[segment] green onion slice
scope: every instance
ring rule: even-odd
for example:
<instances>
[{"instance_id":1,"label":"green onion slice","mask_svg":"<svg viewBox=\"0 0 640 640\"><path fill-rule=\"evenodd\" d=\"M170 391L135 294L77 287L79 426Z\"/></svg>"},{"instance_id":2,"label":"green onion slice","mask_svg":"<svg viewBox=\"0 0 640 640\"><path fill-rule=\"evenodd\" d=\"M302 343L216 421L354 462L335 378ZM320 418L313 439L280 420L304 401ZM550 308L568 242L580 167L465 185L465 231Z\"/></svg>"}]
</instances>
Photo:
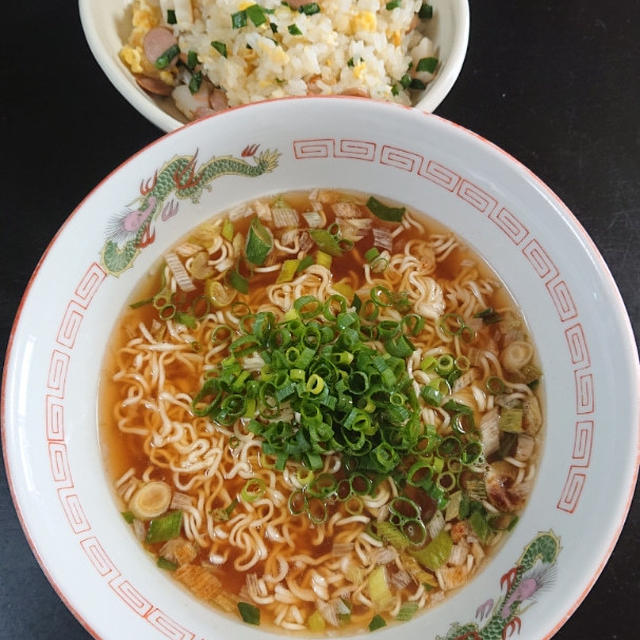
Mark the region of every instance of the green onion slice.
<instances>
[{"instance_id":1,"label":"green onion slice","mask_svg":"<svg viewBox=\"0 0 640 640\"><path fill-rule=\"evenodd\" d=\"M225 58L227 58L227 47L225 43L218 41L211 41L211 46L215 49Z\"/></svg>"},{"instance_id":2,"label":"green onion slice","mask_svg":"<svg viewBox=\"0 0 640 640\"><path fill-rule=\"evenodd\" d=\"M316 2L312 2L303 5L299 7L298 11L307 15L312 15L320 12L320 7Z\"/></svg>"},{"instance_id":3,"label":"green onion slice","mask_svg":"<svg viewBox=\"0 0 640 640\"><path fill-rule=\"evenodd\" d=\"M145 540L146 543L153 544L159 542L165 542L172 539L177 538L180 534L182 523L182 511L177 510L155 519L151 520L149 526Z\"/></svg>"},{"instance_id":4,"label":"green onion slice","mask_svg":"<svg viewBox=\"0 0 640 640\"><path fill-rule=\"evenodd\" d=\"M396 616L396 620L403 621L408 621L412 619L418 609L418 602L405 602L400 608Z\"/></svg>"},{"instance_id":5,"label":"green onion slice","mask_svg":"<svg viewBox=\"0 0 640 640\"><path fill-rule=\"evenodd\" d=\"M367 201L366 206L371 212L375 216L385 221L394 222L401 222L403 218L406 209L403 207L395 208L397 207L390 207L385 205L374 197L372 195Z\"/></svg>"},{"instance_id":6,"label":"green onion slice","mask_svg":"<svg viewBox=\"0 0 640 640\"><path fill-rule=\"evenodd\" d=\"M343 251L336 236L323 229L310 229L309 234L319 248L324 252L332 256L337 257L342 256Z\"/></svg>"},{"instance_id":7,"label":"green onion slice","mask_svg":"<svg viewBox=\"0 0 640 640\"><path fill-rule=\"evenodd\" d=\"M418 10L418 15L421 20L425 20L433 18L433 7L427 3L423 3L419 11Z\"/></svg>"},{"instance_id":8,"label":"green onion slice","mask_svg":"<svg viewBox=\"0 0 640 640\"><path fill-rule=\"evenodd\" d=\"M372 619L368 625L369 631L374 631L381 628L386 626L386 622L384 618L380 615L376 614Z\"/></svg>"},{"instance_id":9,"label":"green onion slice","mask_svg":"<svg viewBox=\"0 0 640 640\"><path fill-rule=\"evenodd\" d=\"M437 57L427 57L419 60L416 69L419 72L425 71L426 72L433 73L439 61Z\"/></svg>"},{"instance_id":10,"label":"green onion slice","mask_svg":"<svg viewBox=\"0 0 640 640\"><path fill-rule=\"evenodd\" d=\"M246 11L240 11L235 13L231 14L231 21L233 29L238 29L247 25L247 15Z\"/></svg>"},{"instance_id":11,"label":"green onion slice","mask_svg":"<svg viewBox=\"0 0 640 640\"><path fill-rule=\"evenodd\" d=\"M238 609L243 621L249 624L256 625L260 625L260 609L255 606L245 602L240 602L236 605Z\"/></svg>"},{"instance_id":12,"label":"green onion slice","mask_svg":"<svg viewBox=\"0 0 640 640\"><path fill-rule=\"evenodd\" d=\"M231 269L228 274L229 283L232 287L238 291L243 294L248 294L249 290L249 280L240 274L237 269Z\"/></svg>"},{"instance_id":13,"label":"green onion slice","mask_svg":"<svg viewBox=\"0 0 640 640\"><path fill-rule=\"evenodd\" d=\"M155 65L157 69L164 69L169 66L169 65L178 54L179 56L180 50L177 44L174 44L161 54L155 61Z\"/></svg>"},{"instance_id":14,"label":"green onion slice","mask_svg":"<svg viewBox=\"0 0 640 640\"><path fill-rule=\"evenodd\" d=\"M176 571L179 565L161 556L157 559L157 567L170 571Z\"/></svg>"},{"instance_id":15,"label":"green onion slice","mask_svg":"<svg viewBox=\"0 0 640 640\"><path fill-rule=\"evenodd\" d=\"M262 266L273 246L273 239L270 232L260 221L256 216L251 223L247 237L246 246L246 256L248 261L258 266Z\"/></svg>"}]
</instances>

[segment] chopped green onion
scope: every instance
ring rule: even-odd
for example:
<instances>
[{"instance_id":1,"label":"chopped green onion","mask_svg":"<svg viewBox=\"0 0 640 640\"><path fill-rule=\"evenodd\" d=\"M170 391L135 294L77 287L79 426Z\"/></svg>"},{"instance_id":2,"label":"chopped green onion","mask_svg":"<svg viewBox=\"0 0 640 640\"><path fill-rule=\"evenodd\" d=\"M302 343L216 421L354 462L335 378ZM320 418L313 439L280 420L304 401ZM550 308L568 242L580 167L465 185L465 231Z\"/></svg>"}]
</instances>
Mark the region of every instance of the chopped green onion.
<instances>
[{"instance_id":1,"label":"chopped green onion","mask_svg":"<svg viewBox=\"0 0 640 640\"><path fill-rule=\"evenodd\" d=\"M337 238L328 231L324 229L310 229L309 234L320 250L335 257L340 257L343 252Z\"/></svg>"},{"instance_id":2,"label":"chopped green onion","mask_svg":"<svg viewBox=\"0 0 640 640\"><path fill-rule=\"evenodd\" d=\"M288 31L291 35L298 36L302 35L302 31L300 30L296 24L293 24L288 26Z\"/></svg>"},{"instance_id":3,"label":"chopped green onion","mask_svg":"<svg viewBox=\"0 0 640 640\"><path fill-rule=\"evenodd\" d=\"M249 624L256 625L260 625L260 609L255 606L245 602L240 602L236 605L238 609L243 621Z\"/></svg>"},{"instance_id":4,"label":"chopped green onion","mask_svg":"<svg viewBox=\"0 0 640 640\"><path fill-rule=\"evenodd\" d=\"M190 49L187 55L187 63L186 63L189 70L193 71L196 66L198 63L198 57L196 51Z\"/></svg>"},{"instance_id":5,"label":"chopped green onion","mask_svg":"<svg viewBox=\"0 0 640 640\"><path fill-rule=\"evenodd\" d=\"M131 304L128 306L132 309L136 309L146 305L153 302L154 301L154 297L149 298L141 300Z\"/></svg>"},{"instance_id":6,"label":"chopped green onion","mask_svg":"<svg viewBox=\"0 0 640 640\"><path fill-rule=\"evenodd\" d=\"M379 250L375 247L373 247L366 251L364 255L364 259L369 263L373 262L380 254Z\"/></svg>"},{"instance_id":7,"label":"chopped green onion","mask_svg":"<svg viewBox=\"0 0 640 640\"><path fill-rule=\"evenodd\" d=\"M248 279L243 276L239 273L237 269L231 269L228 274L229 284L235 289L241 293L248 294L249 290L249 283Z\"/></svg>"},{"instance_id":8,"label":"chopped green onion","mask_svg":"<svg viewBox=\"0 0 640 640\"><path fill-rule=\"evenodd\" d=\"M233 29L238 29L247 25L247 14L245 10L239 11L235 13L231 14L231 21Z\"/></svg>"},{"instance_id":9,"label":"chopped green onion","mask_svg":"<svg viewBox=\"0 0 640 640\"><path fill-rule=\"evenodd\" d=\"M492 307L489 307L480 312L474 314L474 318L478 318L482 319L484 324L487 325L498 323L502 321L502 316L495 311Z\"/></svg>"},{"instance_id":10,"label":"chopped green onion","mask_svg":"<svg viewBox=\"0 0 640 640\"><path fill-rule=\"evenodd\" d=\"M443 395L438 389L428 386L424 386L421 391L420 394L423 398L427 404L436 407L440 407L444 399Z\"/></svg>"},{"instance_id":11,"label":"chopped green onion","mask_svg":"<svg viewBox=\"0 0 640 640\"><path fill-rule=\"evenodd\" d=\"M439 60L435 57L427 57L419 60L418 65L417 63L416 71L421 72L425 71L430 73L434 72Z\"/></svg>"},{"instance_id":12,"label":"chopped green onion","mask_svg":"<svg viewBox=\"0 0 640 640\"><path fill-rule=\"evenodd\" d=\"M276 281L276 284L291 282L298 271L300 261L296 259L290 260L285 260L282 265L280 272Z\"/></svg>"},{"instance_id":13,"label":"chopped green onion","mask_svg":"<svg viewBox=\"0 0 640 640\"><path fill-rule=\"evenodd\" d=\"M454 357L449 354L444 354L439 356L436 362L435 371L439 375L444 376L448 375L454 371L455 365Z\"/></svg>"},{"instance_id":14,"label":"chopped green onion","mask_svg":"<svg viewBox=\"0 0 640 640\"><path fill-rule=\"evenodd\" d=\"M179 55L180 50L177 44L174 44L165 51L156 59L155 64L156 69L165 69L172 62L175 57Z\"/></svg>"},{"instance_id":15,"label":"chopped green onion","mask_svg":"<svg viewBox=\"0 0 640 640\"><path fill-rule=\"evenodd\" d=\"M227 47L225 43L218 41L211 41L211 46L215 49L225 58L227 58Z\"/></svg>"},{"instance_id":16,"label":"chopped green onion","mask_svg":"<svg viewBox=\"0 0 640 640\"><path fill-rule=\"evenodd\" d=\"M431 571L435 571L441 567L448 559L451 553L453 546L453 542L449 533L443 529L426 547L417 551L412 551L411 555L417 559L420 564Z\"/></svg>"},{"instance_id":17,"label":"chopped green onion","mask_svg":"<svg viewBox=\"0 0 640 640\"><path fill-rule=\"evenodd\" d=\"M224 238L230 242L233 240L234 232L234 226L232 222L227 217L223 224L221 233Z\"/></svg>"},{"instance_id":18,"label":"chopped green onion","mask_svg":"<svg viewBox=\"0 0 640 640\"><path fill-rule=\"evenodd\" d=\"M414 90L418 90L422 91L426 88L426 84L421 80L417 78L412 78L409 85L409 88Z\"/></svg>"},{"instance_id":19,"label":"chopped green onion","mask_svg":"<svg viewBox=\"0 0 640 640\"><path fill-rule=\"evenodd\" d=\"M476 509L469 518L469 522L474 532L482 542L486 542L490 531L486 516L480 511Z\"/></svg>"},{"instance_id":20,"label":"chopped green onion","mask_svg":"<svg viewBox=\"0 0 640 640\"><path fill-rule=\"evenodd\" d=\"M273 246L273 239L270 232L260 221L256 216L252 221L248 232L246 244L246 256L248 261L258 266L262 266Z\"/></svg>"},{"instance_id":21,"label":"chopped green onion","mask_svg":"<svg viewBox=\"0 0 640 640\"><path fill-rule=\"evenodd\" d=\"M170 24L177 24L176 13L175 15L175 10L171 9L167 9L167 23Z\"/></svg>"},{"instance_id":22,"label":"chopped green onion","mask_svg":"<svg viewBox=\"0 0 640 640\"><path fill-rule=\"evenodd\" d=\"M313 633L324 633L326 625L325 621L320 612L316 610L313 614L311 614L307 620L307 626L309 630Z\"/></svg>"},{"instance_id":23,"label":"chopped green onion","mask_svg":"<svg viewBox=\"0 0 640 640\"><path fill-rule=\"evenodd\" d=\"M312 15L320 12L320 7L316 2L312 2L303 5L299 7L298 11L307 15Z\"/></svg>"},{"instance_id":24,"label":"chopped green onion","mask_svg":"<svg viewBox=\"0 0 640 640\"><path fill-rule=\"evenodd\" d=\"M421 20L425 20L433 18L433 7L427 3L423 3L419 11L418 10L418 15Z\"/></svg>"},{"instance_id":25,"label":"chopped green onion","mask_svg":"<svg viewBox=\"0 0 640 640\"><path fill-rule=\"evenodd\" d=\"M176 538L180 535L180 531L182 524L182 511L177 510L155 519L151 520L149 526L145 540L146 543L153 544L159 542L164 542Z\"/></svg>"},{"instance_id":26,"label":"chopped green onion","mask_svg":"<svg viewBox=\"0 0 640 640\"><path fill-rule=\"evenodd\" d=\"M403 218L406 209L403 207L390 207L385 205L374 197L372 195L367 201L366 206L371 212L375 216L385 221L396 222L401 222Z\"/></svg>"},{"instance_id":27,"label":"chopped green onion","mask_svg":"<svg viewBox=\"0 0 640 640\"><path fill-rule=\"evenodd\" d=\"M301 272L303 271L314 263L314 262L313 258L309 255L307 255L300 260L298 265L296 269L296 274Z\"/></svg>"},{"instance_id":28,"label":"chopped green onion","mask_svg":"<svg viewBox=\"0 0 640 640\"><path fill-rule=\"evenodd\" d=\"M351 68L355 65L353 57L351 57L347 62L347 66Z\"/></svg>"},{"instance_id":29,"label":"chopped green onion","mask_svg":"<svg viewBox=\"0 0 640 640\"><path fill-rule=\"evenodd\" d=\"M329 270L331 269L332 261L332 256L324 251L318 250L316 253L316 264L324 267Z\"/></svg>"},{"instance_id":30,"label":"chopped green onion","mask_svg":"<svg viewBox=\"0 0 640 640\"><path fill-rule=\"evenodd\" d=\"M134 514L130 511L125 511L127 512L122 512L122 515L125 520L128 524L132 524L135 518Z\"/></svg>"},{"instance_id":31,"label":"chopped green onion","mask_svg":"<svg viewBox=\"0 0 640 640\"><path fill-rule=\"evenodd\" d=\"M403 621L409 621L414 616L418 609L418 602L405 602L400 608L396 616L396 620Z\"/></svg>"},{"instance_id":32,"label":"chopped green onion","mask_svg":"<svg viewBox=\"0 0 640 640\"><path fill-rule=\"evenodd\" d=\"M392 0L385 5L386 10L390 11L400 6L401 4L401 0Z\"/></svg>"},{"instance_id":33,"label":"chopped green onion","mask_svg":"<svg viewBox=\"0 0 640 640\"><path fill-rule=\"evenodd\" d=\"M394 83L391 88L391 94L394 96L398 96L400 92L397 84Z\"/></svg>"},{"instance_id":34,"label":"chopped green onion","mask_svg":"<svg viewBox=\"0 0 640 640\"><path fill-rule=\"evenodd\" d=\"M174 571L178 569L178 564L170 561L164 557L160 556L157 561L157 567L170 571Z\"/></svg>"},{"instance_id":35,"label":"chopped green onion","mask_svg":"<svg viewBox=\"0 0 640 640\"><path fill-rule=\"evenodd\" d=\"M516 408L503 408L499 418L499 427L501 431L509 433L520 433L524 430L522 426L523 420L523 410Z\"/></svg>"},{"instance_id":36,"label":"chopped green onion","mask_svg":"<svg viewBox=\"0 0 640 640\"><path fill-rule=\"evenodd\" d=\"M197 93L200 89L203 78L202 72L198 71L193 73L190 80L188 87L191 94Z\"/></svg>"},{"instance_id":37,"label":"chopped green onion","mask_svg":"<svg viewBox=\"0 0 640 640\"><path fill-rule=\"evenodd\" d=\"M266 483L261 479L256 477L248 480L241 491L241 496L244 501L251 503L264 496L266 489Z\"/></svg>"},{"instance_id":38,"label":"chopped green onion","mask_svg":"<svg viewBox=\"0 0 640 640\"><path fill-rule=\"evenodd\" d=\"M500 395L505 393L506 387L502 379L496 376L490 376L485 383L485 387L486 391L492 395Z\"/></svg>"},{"instance_id":39,"label":"chopped green onion","mask_svg":"<svg viewBox=\"0 0 640 640\"><path fill-rule=\"evenodd\" d=\"M400 79L400 83L403 88L405 89L409 88L409 87L411 83L411 78L408 74L404 74Z\"/></svg>"},{"instance_id":40,"label":"chopped green onion","mask_svg":"<svg viewBox=\"0 0 640 640\"><path fill-rule=\"evenodd\" d=\"M191 329L195 329L197 325L197 322L195 317L187 313L177 311L174 317L175 321L186 326Z\"/></svg>"},{"instance_id":41,"label":"chopped green onion","mask_svg":"<svg viewBox=\"0 0 640 640\"><path fill-rule=\"evenodd\" d=\"M374 631L381 628L386 626L386 622L384 618L380 615L376 614L370 622L368 627L370 631Z\"/></svg>"},{"instance_id":42,"label":"chopped green onion","mask_svg":"<svg viewBox=\"0 0 640 640\"><path fill-rule=\"evenodd\" d=\"M264 23L265 23L267 19L265 14L263 8L256 4L253 4L246 8L246 14L248 18L252 21L255 26L259 26Z\"/></svg>"}]
</instances>

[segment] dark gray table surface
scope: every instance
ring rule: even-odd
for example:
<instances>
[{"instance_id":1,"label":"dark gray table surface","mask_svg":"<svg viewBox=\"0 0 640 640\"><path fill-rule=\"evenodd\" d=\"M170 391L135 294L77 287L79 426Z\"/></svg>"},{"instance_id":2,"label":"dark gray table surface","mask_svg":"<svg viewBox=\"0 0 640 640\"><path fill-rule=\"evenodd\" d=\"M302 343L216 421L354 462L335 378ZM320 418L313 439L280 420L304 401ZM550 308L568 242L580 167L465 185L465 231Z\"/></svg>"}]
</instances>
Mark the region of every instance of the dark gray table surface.
<instances>
[{"instance_id":1,"label":"dark gray table surface","mask_svg":"<svg viewBox=\"0 0 640 640\"><path fill-rule=\"evenodd\" d=\"M640 1L550 0L472 0L470 46L465 64L456 86L436 112L486 137L522 161L563 199L597 244L616 279L638 337L640 305ZM0 132L2 179L0 194L0 330L3 349L26 282L54 233L77 204L108 172L161 134L121 98L97 66L84 39L75 2L4 3L0 52ZM29 550L11 502L3 469L0 481L0 640L11 638L80 640L90 637L54 593ZM610 562L577 612L556 635L557 640L638 638L640 594L640 506L637 496Z\"/></svg>"}]
</instances>

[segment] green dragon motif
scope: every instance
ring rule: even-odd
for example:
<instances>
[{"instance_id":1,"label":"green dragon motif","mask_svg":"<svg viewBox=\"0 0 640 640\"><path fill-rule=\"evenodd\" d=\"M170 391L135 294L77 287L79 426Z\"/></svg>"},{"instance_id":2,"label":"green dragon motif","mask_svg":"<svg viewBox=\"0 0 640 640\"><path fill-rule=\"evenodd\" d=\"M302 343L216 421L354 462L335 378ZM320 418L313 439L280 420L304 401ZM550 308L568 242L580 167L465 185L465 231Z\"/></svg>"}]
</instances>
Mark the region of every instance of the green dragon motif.
<instances>
[{"instance_id":1,"label":"green dragon motif","mask_svg":"<svg viewBox=\"0 0 640 640\"><path fill-rule=\"evenodd\" d=\"M140 187L140 195L126 210L111 221L107 230L107 238L101 254L102 262L108 273L117 276L132 265L139 252L154 241L156 232L152 230L152 223L159 215L164 222L178 213L179 200L188 200L197 204L204 190L211 190L211 181L225 175L234 175L254 177L271 172L277 167L280 154L277 150L265 150L255 157L253 165L243 158L255 156L259 145L249 145L243 151L240 158L230 156L214 157L196 169L197 152L191 156L176 156L163 165L150 180L142 181Z\"/></svg>"},{"instance_id":2,"label":"green dragon motif","mask_svg":"<svg viewBox=\"0 0 640 640\"><path fill-rule=\"evenodd\" d=\"M445 637L437 636L435 640L505 640L521 628L520 616L527 607L522 608L523 604L552 581L555 564L560 548L560 539L550 531L539 534L529 543L515 566L501 577L501 587L506 589L504 596L494 603L494 599L489 599L476 610L476 617L481 620L489 616L482 626L474 622L463 625L454 622Z\"/></svg>"}]
</instances>

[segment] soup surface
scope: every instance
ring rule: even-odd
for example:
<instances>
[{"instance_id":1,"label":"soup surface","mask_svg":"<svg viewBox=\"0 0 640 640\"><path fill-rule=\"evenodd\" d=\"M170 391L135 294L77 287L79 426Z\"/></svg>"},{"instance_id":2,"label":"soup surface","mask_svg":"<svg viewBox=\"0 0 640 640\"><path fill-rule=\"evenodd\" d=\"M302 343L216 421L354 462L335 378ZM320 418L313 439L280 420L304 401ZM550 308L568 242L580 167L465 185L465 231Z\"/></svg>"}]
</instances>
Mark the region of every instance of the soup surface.
<instances>
[{"instance_id":1,"label":"soup surface","mask_svg":"<svg viewBox=\"0 0 640 640\"><path fill-rule=\"evenodd\" d=\"M495 274L452 233L425 217L361 194L317 190L254 201L209 220L180 242L140 286L116 326L106 358L101 393L101 432L106 467L126 522L157 563L197 597L254 625L316 633L367 630L406 620L468 582L515 523L531 491L543 420L537 390L541 373L525 323Z\"/></svg>"}]
</instances>

